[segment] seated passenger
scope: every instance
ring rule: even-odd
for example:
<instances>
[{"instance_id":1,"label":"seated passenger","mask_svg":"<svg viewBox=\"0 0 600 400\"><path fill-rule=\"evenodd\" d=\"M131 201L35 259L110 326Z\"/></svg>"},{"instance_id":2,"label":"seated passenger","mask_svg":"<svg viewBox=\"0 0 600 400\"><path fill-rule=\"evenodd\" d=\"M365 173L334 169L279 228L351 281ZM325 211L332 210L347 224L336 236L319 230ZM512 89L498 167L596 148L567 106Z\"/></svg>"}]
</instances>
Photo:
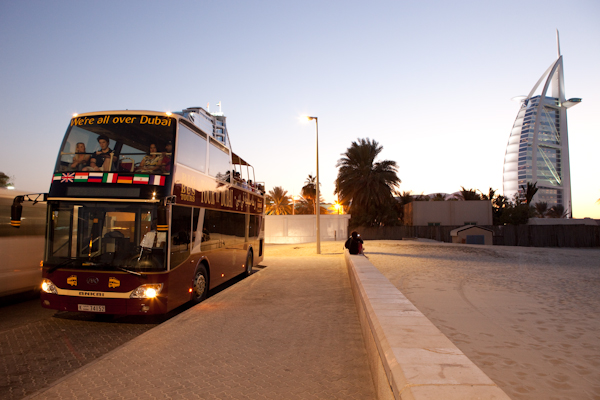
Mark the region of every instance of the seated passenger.
<instances>
[{"instance_id":1,"label":"seated passenger","mask_svg":"<svg viewBox=\"0 0 600 400\"><path fill-rule=\"evenodd\" d=\"M234 172L234 181L237 185L241 186L242 182L242 180L239 172Z\"/></svg>"},{"instance_id":2,"label":"seated passenger","mask_svg":"<svg viewBox=\"0 0 600 400\"><path fill-rule=\"evenodd\" d=\"M162 166L162 155L157 154L157 148L155 144L150 144L150 154L146 155L142 160L140 164L136 169L135 172L156 173L160 173Z\"/></svg>"},{"instance_id":3,"label":"seated passenger","mask_svg":"<svg viewBox=\"0 0 600 400\"><path fill-rule=\"evenodd\" d=\"M100 150L96 151L93 155L90 160L90 165L82 170L86 171L110 171L114 158L114 152L109 147L109 141L108 137L104 135L100 135L97 140L100 146Z\"/></svg>"},{"instance_id":4,"label":"seated passenger","mask_svg":"<svg viewBox=\"0 0 600 400\"><path fill-rule=\"evenodd\" d=\"M85 144L79 141L76 145L76 155L74 155L72 163L70 165L70 169L74 171L82 171L86 166L87 168L91 155L85 154L86 152Z\"/></svg>"},{"instance_id":5,"label":"seated passenger","mask_svg":"<svg viewBox=\"0 0 600 400\"><path fill-rule=\"evenodd\" d=\"M162 172L166 173L170 173L171 168L172 154L173 147L172 146L172 142L168 141L166 146L165 147L165 152L162 153L162 167L161 165Z\"/></svg>"}]
</instances>

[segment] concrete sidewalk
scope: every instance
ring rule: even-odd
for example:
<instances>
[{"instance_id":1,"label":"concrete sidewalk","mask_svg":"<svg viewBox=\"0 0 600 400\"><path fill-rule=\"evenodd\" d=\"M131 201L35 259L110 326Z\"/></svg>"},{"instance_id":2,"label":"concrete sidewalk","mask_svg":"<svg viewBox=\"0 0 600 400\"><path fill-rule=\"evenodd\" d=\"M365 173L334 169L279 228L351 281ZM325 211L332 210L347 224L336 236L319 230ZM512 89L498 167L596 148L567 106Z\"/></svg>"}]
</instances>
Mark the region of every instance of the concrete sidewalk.
<instances>
[{"instance_id":1,"label":"concrete sidewalk","mask_svg":"<svg viewBox=\"0 0 600 400\"><path fill-rule=\"evenodd\" d=\"M360 326L339 241L335 246L324 246L322 256L299 255L293 251L276 251L269 257L270 245L260 271L142 335L30 397L36 399L131 398L268 399L375 399L375 394Z\"/></svg>"}]
</instances>

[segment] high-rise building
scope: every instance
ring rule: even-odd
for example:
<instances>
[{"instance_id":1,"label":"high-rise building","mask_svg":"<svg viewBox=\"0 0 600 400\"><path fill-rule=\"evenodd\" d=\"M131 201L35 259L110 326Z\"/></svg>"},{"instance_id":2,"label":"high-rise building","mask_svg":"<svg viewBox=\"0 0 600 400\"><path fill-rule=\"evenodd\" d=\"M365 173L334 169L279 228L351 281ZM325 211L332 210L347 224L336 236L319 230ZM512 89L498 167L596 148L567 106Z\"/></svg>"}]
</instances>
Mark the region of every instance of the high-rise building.
<instances>
[{"instance_id":1,"label":"high-rise building","mask_svg":"<svg viewBox=\"0 0 600 400\"><path fill-rule=\"evenodd\" d=\"M510 199L517 195L523 200L527 183L537 184L538 191L530 203L546 202L549 208L556 205L562 205L569 218L572 214L567 119L566 110L582 101L578 97L566 100L564 86L563 59L561 54L557 30L558 57L543 74L526 97L519 98L521 105L510 135L505 155L503 178L503 195ZM536 92L543 81L541 92Z\"/></svg>"}]
</instances>

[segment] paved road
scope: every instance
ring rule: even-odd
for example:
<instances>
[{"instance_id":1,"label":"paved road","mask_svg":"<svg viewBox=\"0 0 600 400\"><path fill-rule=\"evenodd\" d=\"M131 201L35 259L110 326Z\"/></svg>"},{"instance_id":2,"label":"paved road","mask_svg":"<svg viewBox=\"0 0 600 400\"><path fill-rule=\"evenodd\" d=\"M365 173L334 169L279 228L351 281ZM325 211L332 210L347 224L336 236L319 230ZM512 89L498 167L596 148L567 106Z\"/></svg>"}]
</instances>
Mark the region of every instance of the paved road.
<instances>
[{"instance_id":1,"label":"paved road","mask_svg":"<svg viewBox=\"0 0 600 400\"><path fill-rule=\"evenodd\" d=\"M265 259L262 270L125 344L32 397L66 399L93 398L190 398L215 399L371 399L375 397L363 340L341 251L341 245L336 244L337 254L299 257L291 250L288 255L272 256Z\"/></svg>"},{"instance_id":2,"label":"paved road","mask_svg":"<svg viewBox=\"0 0 600 400\"><path fill-rule=\"evenodd\" d=\"M0 398L13 400L20 399L67 375L157 325L159 320L144 319L117 321L101 321L90 315L75 313L62 313L42 308L38 298L0 308Z\"/></svg>"},{"instance_id":3,"label":"paved road","mask_svg":"<svg viewBox=\"0 0 600 400\"><path fill-rule=\"evenodd\" d=\"M39 295L27 293L21 295L0 298L0 399L18 400L38 391L156 326L188 309L191 305L185 305L164 316L124 316L107 319L101 315L65 312L59 312L40 307ZM241 276L212 290L209 295L214 295L243 279Z\"/></svg>"}]
</instances>

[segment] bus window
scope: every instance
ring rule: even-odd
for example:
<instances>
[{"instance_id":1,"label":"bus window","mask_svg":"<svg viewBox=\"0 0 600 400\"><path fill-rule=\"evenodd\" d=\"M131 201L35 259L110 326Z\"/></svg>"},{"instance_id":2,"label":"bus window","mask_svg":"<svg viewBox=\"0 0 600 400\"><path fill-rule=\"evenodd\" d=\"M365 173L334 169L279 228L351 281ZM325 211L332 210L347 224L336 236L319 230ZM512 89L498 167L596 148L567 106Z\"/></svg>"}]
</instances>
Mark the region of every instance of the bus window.
<instances>
[{"instance_id":1,"label":"bus window","mask_svg":"<svg viewBox=\"0 0 600 400\"><path fill-rule=\"evenodd\" d=\"M189 257L190 251L191 230L192 222L192 208L173 205L172 210L171 237L171 269L181 264Z\"/></svg>"},{"instance_id":2,"label":"bus window","mask_svg":"<svg viewBox=\"0 0 600 400\"><path fill-rule=\"evenodd\" d=\"M119 203L115 204L103 203L86 203L76 204L68 202L50 203L51 213L51 225L48 237L49 253L46 259L50 264L73 268L91 268L114 269L121 267L143 271L157 271L164 270L165 244L158 233L152 247L144 252L144 262L140 262L140 243L146 232L156 232L156 209L154 205L139 204L131 205Z\"/></svg>"},{"instance_id":3,"label":"bus window","mask_svg":"<svg viewBox=\"0 0 600 400\"><path fill-rule=\"evenodd\" d=\"M53 240L51 243L51 255L57 257L69 257L69 248L71 221L71 212L69 208L64 207L53 211L51 217L53 236Z\"/></svg>"},{"instance_id":4,"label":"bus window","mask_svg":"<svg viewBox=\"0 0 600 400\"><path fill-rule=\"evenodd\" d=\"M259 216L255 215L249 215L249 233L248 231L249 240L255 240L258 238L259 234Z\"/></svg>"},{"instance_id":5,"label":"bus window","mask_svg":"<svg viewBox=\"0 0 600 400\"><path fill-rule=\"evenodd\" d=\"M139 163L147 153L151 144L155 144L159 152L164 152L169 143L173 143L175 130L175 125L171 119L155 116L136 115L116 116L106 115L73 119L66 133L64 143L56 165L55 172L79 171L114 172L134 172L135 164ZM104 149L104 154L110 154L109 163L104 166L104 161L93 163L94 155L101 155L102 145L99 140L103 138L108 138L108 144ZM86 163L75 163L82 158L86 158ZM148 123L152 120L161 120L161 123ZM83 151L89 158L79 155Z\"/></svg>"},{"instance_id":6,"label":"bus window","mask_svg":"<svg viewBox=\"0 0 600 400\"><path fill-rule=\"evenodd\" d=\"M118 171L125 172L132 172L137 164L138 166L146 154L143 150L124 144L121 149L119 158Z\"/></svg>"},{"instance_id":7,"label":"bus window","mask_svg":"<svg viewBox=\"0 0 600 400\"><path fill-rule=\"evenodd\" d=\"M209 175L222 179L225 177L230 169L230 157L227 149L222 147L211 141L210 145L209 154Z\"/></svg>"},{"instance_id":8,"label":"bus window","mask_svg":"<svg viewBox=\"0 0 600 400\"><path fill-rule=\"evenodd\" d=\"M204 233L210 236L210 241L202 244L202 250L208 250L205 245L213 244L213 249L218 242L219 247L226 247L236 245L244 242L245 238L245 214L227 212L207 209L205 212L204 229Z\"/></svg>"},{"instance_id":9,"label":"bus window","mask_svg":"<svg viewBox=\"0 0 600 400\"><path fill-rule=\"evenodd\" d=\"M201 172L206 172L206 149L207 147L206 138L200 136L181 124L179 126L179 133L177 147L177 161L189 167L197 170Z\"/></svg>"}]
</instances>

